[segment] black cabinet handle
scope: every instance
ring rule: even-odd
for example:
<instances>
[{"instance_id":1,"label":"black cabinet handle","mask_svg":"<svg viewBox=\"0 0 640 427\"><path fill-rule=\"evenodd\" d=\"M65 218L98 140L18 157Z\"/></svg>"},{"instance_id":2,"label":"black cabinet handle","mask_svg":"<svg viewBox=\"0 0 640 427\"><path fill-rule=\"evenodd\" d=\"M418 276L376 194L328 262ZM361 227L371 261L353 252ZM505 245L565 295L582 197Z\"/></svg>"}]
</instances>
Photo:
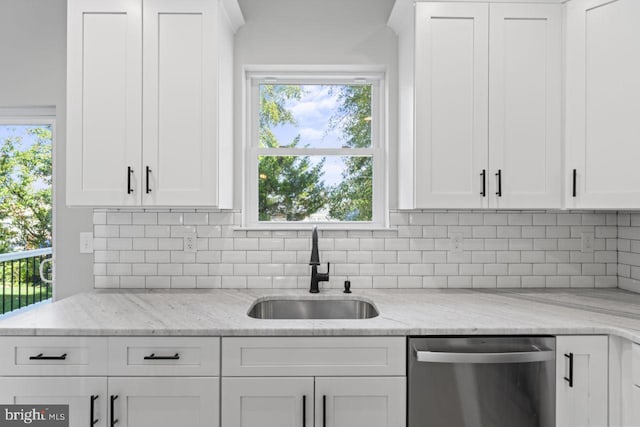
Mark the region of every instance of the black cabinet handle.
<instances>
[{"instance_id":1,"label":"black cabinet handle","mask_svg":"<svg viewBox=\"0 0 640 427\"><path fill-rule=\"evenodd\" d=\"M90 398L90 427L94 425L99 422L99 420L94 418L94 404L95 400L97 400L99 396L97 395L92 395Z\"/></svg>"},{"instance_id":2,"label":"black cabinet handle","mask_svg":"<svg viewBox=\"0 0 640 427\"><path fill-rule=\"evenodd\" d=\"M154 352L148 356L144 356L144 360L179 360L180 358L179 353L175 353L175 355L169 356L156 356Z\"/></svg>"},{"instance_id":3,"label":"black cabinet handle","mask_svg":"<svg viewBox=\"0 0 640 427\"><path fill-rule=\"evenodd\" d=\"M486 197L486 171L484 168L482 172L480 175L481 175L482 183L482 189L481 193L480 193L482 197Z\"/></svg>"},{"instance_id":4,"label":"black cabinet handle","mask_svg":"<svg viewBox=\"0 0 640 427\"><path fill-rule=\"evenodd\" d=\"M151 188L150 187L150 174L152 171L150 167L148 166L146 166L146 194L148 194L152 192Z\"/></svg>"},{"instance_id":5,"label":"black cabinet handle","mask_svg":"<svg viewBox=\"0 0 640 427\"><path fill-rule=\"evenodd\" d=\"M302 427L306 427L306 395L303 395L302 398Z\"/></svg>"},{"instance_id":6,"label":"black cabinet handle","mask_svg":"<svg viewBox=\"0 0 640 427\"><path fill-rule=\"evenodd\" d=\"M115 406L114 402L119 397L116 395L111 395L110 398L110 416L111 420L110 423L111 427L113 427L118 423L118 419L114 419L115 413Z\"/></svg>"},{"instance_id":7,"label":"black cabinet handle","mask_svg":"<svg viewBox=\"0 0 640 427\"><path fill-rule=\"evenodd\" d=\"M497 190L496 194L498 197L502 197L502 179L501 170L500 168L496 174L495 174L497 178L498 192Z\"/></svg>"},{"instance_id":8,"label":"black cabinet handle","mask_svg":"<svg viewBox=\"0 0 640 427\"><path fill-rule=\"evenodd\" d=\"M577 197L577 169L573 169L572 176L572 197Z\"/></svg>"},{"instance_id":9,"label":"black cabinet handle","mask_svg":"<svg viewBox=\"0 0 640 427\"><path fill-rule=\"evenodd\" d=\"M326 395L323 395L323 406L322 410L323 422L323 427L326 427Z\"/></svg>"},{"instance_id":10,"label":"black cabinet handle","mask_svg":"<svg viewBox=\"0 0 640 427\"><path fill-rule=\"evenodd\" d=\"M131 194L134 191L132 187L131 186L131 177L133 173L134 172L132 167L128 166L127 169L127 194Z\"/></svg>"},{"instance_id":11,"label":"black cabinet handle","mask_svg":"<svg viewBox=\"0 0 640 427\"><path fill-rule=\"evenodd\" d=\"M573 368L574 354L572 353L568 353L570 354L565 354L564 357L569 359L569 377L564 376L564 380L568 382L569 383L569 387L573 388Z\"/></svg>"},{"instance_id":12,"label":"black cabinet handle","mask_svg":"<svg viewBox=\"0 0 640 427\"><path fill-rule=\"evenodd\" d=\"M67 355L66 353L59 356L44 356L43 353L37 354L39 355L29 357L30 360L66 360Z\"/></svg>"}]
</instances>

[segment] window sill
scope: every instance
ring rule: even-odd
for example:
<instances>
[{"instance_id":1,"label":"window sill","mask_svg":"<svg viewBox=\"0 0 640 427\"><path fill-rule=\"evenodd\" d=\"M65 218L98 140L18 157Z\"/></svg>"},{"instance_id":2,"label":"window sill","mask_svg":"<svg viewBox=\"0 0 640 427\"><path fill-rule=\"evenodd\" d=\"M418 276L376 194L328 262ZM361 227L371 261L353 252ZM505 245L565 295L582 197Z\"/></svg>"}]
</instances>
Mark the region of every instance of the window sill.
<instances>
[{"instance_id":1,"label":"window sill","mask_svg":"<svg viewBox=\"0 0 640 427\"><path fill-rule=\"evenodd\" d=\"M361 226L347 225L310 224L303 226L299 225L267 226L246 226L234 227L234 230L239 231L310 231L314 226L318 226L318 230L324 231L328 230L345 231L393 231L395 228L372 225Z\"/></svg>"}]
</instances>

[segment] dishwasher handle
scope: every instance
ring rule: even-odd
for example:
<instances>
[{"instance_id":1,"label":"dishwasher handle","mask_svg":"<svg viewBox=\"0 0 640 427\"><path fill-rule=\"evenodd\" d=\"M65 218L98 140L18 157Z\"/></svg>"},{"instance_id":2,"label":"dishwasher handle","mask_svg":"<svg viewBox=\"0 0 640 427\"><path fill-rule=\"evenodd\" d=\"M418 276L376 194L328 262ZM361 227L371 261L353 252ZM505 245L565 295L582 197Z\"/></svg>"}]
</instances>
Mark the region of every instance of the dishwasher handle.
<instances>
[{"instance_id":1,"label":"dishwasher handle","mask_svg":"<svg viewBox=\"0 0 640 427\"><path fill-rule=\"evenodd\" d=\"M549 361L555 359L555 355L553 350L541 350L521 352L474 353L458 352L416 351L415 355L417 362L437 363L469 363L473 364L506 363L528 363Z\"/></svg>"}]
</instances>

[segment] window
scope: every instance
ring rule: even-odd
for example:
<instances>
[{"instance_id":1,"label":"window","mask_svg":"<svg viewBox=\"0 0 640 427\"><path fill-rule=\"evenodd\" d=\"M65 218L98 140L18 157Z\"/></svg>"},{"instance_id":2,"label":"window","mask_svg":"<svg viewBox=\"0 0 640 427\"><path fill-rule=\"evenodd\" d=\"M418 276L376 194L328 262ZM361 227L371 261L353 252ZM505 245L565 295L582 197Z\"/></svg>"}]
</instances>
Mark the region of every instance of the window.
<instances>
[{"instance_id":1,"label":"window","mask_svg":"<svg viewBox=\"0 0 640 427\"><path fill-rule=\"evenodd\" d=\"M248 136L246 158L246 177L245 223L249 226L289 227L293 224L313 223L350 228L384 226L385 193L384 188L385 165L383 136L383 76L288 75L268 76L255 73L248 76Z\"/></svg>"}]
</instances>

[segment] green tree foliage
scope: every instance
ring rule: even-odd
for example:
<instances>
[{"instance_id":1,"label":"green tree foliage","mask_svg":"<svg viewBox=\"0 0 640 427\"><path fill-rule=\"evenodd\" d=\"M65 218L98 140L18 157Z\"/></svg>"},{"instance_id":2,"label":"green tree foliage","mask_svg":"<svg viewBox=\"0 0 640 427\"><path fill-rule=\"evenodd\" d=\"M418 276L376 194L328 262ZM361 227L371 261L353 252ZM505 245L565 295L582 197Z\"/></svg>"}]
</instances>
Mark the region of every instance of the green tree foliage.
<instances>
[{"instance_id":1,"label":"green tree foliage","mask_svg":"<svg viewBox=\"0 0 640 427\"><path fill-rule=\"evenodd\" d=\"M317 212L326 202L326 191L322 177L323 173L322 168L324 161L313 166L308 156L260 156L259 161L259 221L278 220L299 221ZM261 101L261 108L259 116L259 146L266 148L277 148L296 147L300 141L299 135L289 144L282 144L275 136L271 128L284 124L295 124L295 119L290 111L285 107L288 100L300 100L303 94L301 87L294 85L262 85L260 93Z\"/></svg>"},{"instance_id":2,"label":"green tree foliage","mask_svg":"<svg viewBox=\"0 0 640 427\"><path fill-rule=\"evenodd\" d=\"M27 250L51 246L52 196L51 186L52 182L52 132L50 127L27 128L27 133L35 140L33 144L27 147L20 136L7 138L0 143L0 253L18 250Z\"/></svg>"},{"instance_id":3,"label":"green tree foliage","mask_svg":"<svg viewBox=\"0 0 640 427\"><path fill-rule=\"evenodd\" d=\"M329 200L329 211L330 217L346 221L371 221L373 217L372 211L373 189L373 158L366 156L343 157L346 166L342 174L343 180L337 185L331 188ZM338 129L343 133L345 146L352 148L366 148L371 146L371 86L364 85L360 86L340 86L338 97L340 101L338 111L331 121L332 127Z\"/></svg>"}]
</instances>

